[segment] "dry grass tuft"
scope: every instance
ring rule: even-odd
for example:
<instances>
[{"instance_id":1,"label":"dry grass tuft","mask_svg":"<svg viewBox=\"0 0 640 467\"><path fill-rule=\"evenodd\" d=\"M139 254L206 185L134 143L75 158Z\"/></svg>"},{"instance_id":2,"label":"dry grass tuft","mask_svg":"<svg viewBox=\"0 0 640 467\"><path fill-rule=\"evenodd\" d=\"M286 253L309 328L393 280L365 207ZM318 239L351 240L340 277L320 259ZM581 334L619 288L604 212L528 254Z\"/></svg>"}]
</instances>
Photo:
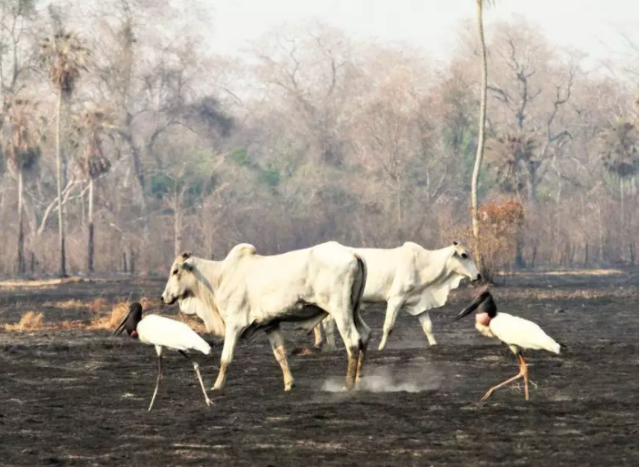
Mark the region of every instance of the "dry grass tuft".
<instances>
[{"instance_id":1,"label":"dry grass tuft","mask_svg":"<svg viewBox=\"0 0 640 467\"><path fill-rule=\"evenodd\" d=\"M609 287L611 288L567 290L563 289L533 288L519 289L521 288L512 288L508 289L505 295L510 299L523 299L535 301L547 300L570 299L583 299L588 300L608 297L623 298L633 298L638 296L638 291L634 288L629 288Z\"/></svg>"},{"instance_id":2,"label":"dry grass tuft","mask_svg":"<svg viewBox=\"0 0 640 467\"><path fill-rule=\"evenodd\" d=\"M58 330L62 331L85 330L93 331L102 330L113 331L128 313L130 301L122 301L115 304L109 313L99 313L107 307L106 299L101 298L85 303L76 300L70 300L47 305L59 308L73 308L86 307L94 313L90 322L79 320L69 320L53 323L44 324L44 314L40 312L28 311L23 315L18 323L4 325L4 329L9 332L18 331L31 331ZM207 333L206 327L200 320L182 313L178 313L169 317L188 325L197 332L202 334ZM145 311L152 311L154 302L143 297L140 301Z\"/></svg>"},{"instance_id":3,"label":"dry grass tuft","mask_svg":"<svg viewBox=\"0 0 640 467\"><path fill-rule=\"evenodd\" d=\"M85 304L89 311L95 314L99 313L101 310L105 309L109 306L108 305L107 301L103 298L97 298Z\"/></svg>"},{"instance_id":4,"label":"dry grass tuft","mask_svg":"<svg viewBox=\"0 0 640 467\"><path fill-rule=\"evenodd\" d=\"M184 323L191 327L195 331L200 334L204 334L208 332L203 322L198 319L185 314L180 312L177 315L169 317L171 318Z\"/></svg>"},{"instance_id":5,"label":"dry grass tuft","mask_svg":"<svg viewBox=\"0 0 640 467\"><path fill-rule=\"evenodd\" d=\"M572 269L570 270L555 270L533 271L511 271L509 275L551 276L601 276L624 275L626 272L618 269Z\"/></svg>"},{"instance_id":6,"label":"dry grass tuft","mask_svg":"<svg viewBox=\"0 0 640 467\"><path fill-rule=\"evenodd\" d=\"M5 330L10 332L15 331L27 331L42 330L44 327L43 323L44 321L44 314L40 312L29 311L23 314L19 322L15 324L5 324L4 327Z\"/></svg>"},{"instance_id":7,"label":"dry grass tuft","mask_svg":"<svg viewBox=\"0 0 640 467\"><path fill-rule=\"evenodd\" d=\"M85 282L88 280L78 277L71 277L67 278L48 279L38 280L12 280L0 281L0 287L7 288L20 287L49 288L52 286L75 283Z\"/></svg>"},{"instance_id":8,"label":"dry grass tuft","mask_svg":"<svg viewBox=\"0 0 640 467\"><path fill-rule=\"evenodd\" d=\"M80 300L74 299L69 300L56 302L45 302L43 306L56 308L63 309L72 309L81 308L87 305Z\"/></svg>"},{"instance_id":9,"label":"dry grass tuft","mask_svg":"<svg viewBox=\"0 0 640 467\"><path fill-rule=\"evenodd\" d=\"M126 315L129 310L129 303L125 301L126 302L119 302L114 306L109 314L102 316L96 313L87 327L90 330L114 330Z\"/></svg>"},{"instance_id":10,"label":"dry grass tuft","mask_svg":"<svg viewBox=\"0 0 640 467\"><path fill-rule=\"evenodd\" d=\"M79 330L83 330L87 328L86 323L80 320L66 320L61 322L50 325L47 326L47 329L53 329L65 331Z\"/></svg>"}]
</instances>

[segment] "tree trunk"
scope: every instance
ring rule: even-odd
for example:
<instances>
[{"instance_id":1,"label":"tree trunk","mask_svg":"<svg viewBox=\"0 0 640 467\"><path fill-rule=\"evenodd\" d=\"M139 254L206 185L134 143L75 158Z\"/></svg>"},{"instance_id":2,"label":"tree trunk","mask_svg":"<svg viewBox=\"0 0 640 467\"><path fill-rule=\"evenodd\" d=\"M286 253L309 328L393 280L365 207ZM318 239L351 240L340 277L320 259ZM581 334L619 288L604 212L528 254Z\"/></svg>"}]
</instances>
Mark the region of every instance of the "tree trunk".
<instances>
[{"instance_id":1,"label":"tree trunk","mask_svg":"<svg viewBox=\"0 0 640 467\"><path fill-rule=\"evenodd\" d=\"M135 265L136 255L134 250L132 248L130 251L130 264L129 271L130 269L130 274L133 275L135 274Z\"/></svg>"},{"instance_id":2,"label":"tree trunk","mask_svg":"<svg viewBox=\"0 0 640 467\"><path fill-rule=\"evenodd\" d=\"M58 88L58 96L56 114L57 114L56 137L56 156L57 178L58 215L59 229L60 266L59 273L61 277L67 277L66 268L65 245L65 240L63 219L62 198L62 171L61 148L61 122L62 100L62 90Z\"/></svg>"},{"instance_id":3,"label":"tree trunk","mask_svg":"<svg viewBox=\"0 0 640 467\"><path fill-rule=\"evenodd\" d=\"M584 266L586 268L588 267L589 263L589 243L587 242L585 246Z\"/></svg>"},{"instance_id":4,"label":"tree trunk","mask_svg":"<svg viewBox=\"0 0 640 467\"><path fill-rule=\"evenodd\" d=\"M182 249L182 213L180 200L176 199L174 213L174 253L176 256L181 253Z\"/></svg>"},{"instance_id":5,"label":"tree trunk","mask_svg":"<svg viewBox=\"0 0 640 467\"><path fill-rule=\"evenodd\" d=\"M620 198L620 209L621 223L621 227L623 226L624 222L624 191L623 178L619 177Z\"/></svg>"},{"instance_id":6,"label":"tree trunk","mask_svg":"<svg viewBox=\"0 0 640 467\"><path fill-rule=\"evenodd\" d=\"M533 249L531 263L531 269L535 269L535 266L537 254L537 244Z\"/></svg>"},{"instance_id":7,"label":"tree trunk","mask_svg":"<svg viewBox=\"0 0 640 467\"><path fill-rule=\"evenodd\" d=\"M402 241L403 236L402 221L402 188L400 175L396 172L396 186L397 190L396 197L396 203L397 229L396 234L398 238L398 241Z\"/></svg>"},{"instance_id":8,"label":"tree trunk","mask_svg":"<svg viewBox=\"0 0 640 467\"><path fill-rule=\"evenodd\" d=\"M536 172L536 168L532 165L530 165L528 173L527 182L527 191L528 201L533 204L537 202L537 189ZM560 189L558 192L558 199L559 201L561 191Z\"/></svg>"},{"instance_id":9,"label":"tree trunk","mask_svg":"<svg viewBox=\"0 0 640 467\"><path fill-rule=\"evenodd\" d=\"M516 269L525 269L527 265L523 255L522 246L522 241L519 237L519 234L517 240L516 238L515 257L515 263L514 265Z\"/></svg>"},{"instance_id":10,"label":"tree trunk","mask_svg":"<svg viewBox=\"0 0 640 467\"><path fill-rule=\"evenodd\" d=\"M21 167L18 171L18 226L19 230L18 235L18 271L21 276L26 272L24 254L24 240L23 217L23 171Z\"/></svg>"},{"instance_id":11,"label":"tree trunk","mask_svg":"<svg viewBox=\"0 0 640 467\"><path fill-rule=\"evenodd\" d=\"M476 256L482 268L483 259L478 250L479 223L478 214L478 202L477 195L480 170L484 153L485 126L486 120L487 77L488 73L487 68L486 45L485 45L482 15L483 11L483 0L476 0L477 12L477 25L480 44L481 60L481 91L477 151L472 177L471 192L472 218L472 226L475 243Z\"/></svg>"},{"instance_id":12,"label":"tree trunk","mask_svg":"<svg viewBox=\"0 0 640 467\"><path fill-rule=\"evenodd\" d=\"M94 192L93 194L94 183L93 178L90 177L89 186L89 196L88 219L88 245L87 268L89 273L94 273L93 261L94 263L94 231L93 214L93 210Z\"/></svg>"}]
</instances>

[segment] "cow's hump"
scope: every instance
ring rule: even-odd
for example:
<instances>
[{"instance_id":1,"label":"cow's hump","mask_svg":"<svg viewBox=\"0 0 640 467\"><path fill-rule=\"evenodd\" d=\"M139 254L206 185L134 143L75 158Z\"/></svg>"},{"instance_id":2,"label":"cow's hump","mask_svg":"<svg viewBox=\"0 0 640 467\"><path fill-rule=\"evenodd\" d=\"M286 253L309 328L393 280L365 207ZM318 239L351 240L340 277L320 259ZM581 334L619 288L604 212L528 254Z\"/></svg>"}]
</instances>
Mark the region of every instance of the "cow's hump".
<instances>
[{"instance_id":1,"label":"cow's hump","mask_svg":"<svg viewBox=\"0 0 640 467\"><path fill-rule=\"evenodd\" d=\"M241 243L243 244L239 244L232 248L226 258L237 258L254 255L256 254L256 250L254 246L250 244L246 243Z\"/></svg>"},{"instance_id":2,"label":"cow's hump","mask_svg":"<svg viewBox=\"0 0 640 467\"><path fill-rule=\"evenodd\" d=\"M408 241L403 244L403 248L408 249L414 251L422 251L425 249L424 248L416 243Z\"/></svg>"}]
</instances>

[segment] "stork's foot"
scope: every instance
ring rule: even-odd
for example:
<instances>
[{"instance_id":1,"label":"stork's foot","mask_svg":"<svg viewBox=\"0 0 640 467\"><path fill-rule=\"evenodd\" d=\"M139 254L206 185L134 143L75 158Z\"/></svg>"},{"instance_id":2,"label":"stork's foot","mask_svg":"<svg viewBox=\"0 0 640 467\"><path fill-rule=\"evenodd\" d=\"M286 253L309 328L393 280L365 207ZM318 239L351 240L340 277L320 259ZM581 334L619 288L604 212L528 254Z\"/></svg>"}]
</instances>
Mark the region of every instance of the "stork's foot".
<instances>
[{"instance_id":1,"label":"stork's foot","mask_svg":"<svg viewBox=\"0 0 640 467\"><path fill-rule=\"evenodd\" d=\"M488 391L487 392L481 400L481 402L483 402L487 400L491 395L493 393L494 389L493 388Z\"/></svg>"},{"instance_id":2,"label":"stork's foot","mask_svg":"<svg viewBox=\"0 0 640 467\"><path fill-rule=\"evenodd\" d=\"M214 405L213 401L207 397L206 396L205 401L206 405L209 407L210 407Z\"/></svg>"}]
</instances>

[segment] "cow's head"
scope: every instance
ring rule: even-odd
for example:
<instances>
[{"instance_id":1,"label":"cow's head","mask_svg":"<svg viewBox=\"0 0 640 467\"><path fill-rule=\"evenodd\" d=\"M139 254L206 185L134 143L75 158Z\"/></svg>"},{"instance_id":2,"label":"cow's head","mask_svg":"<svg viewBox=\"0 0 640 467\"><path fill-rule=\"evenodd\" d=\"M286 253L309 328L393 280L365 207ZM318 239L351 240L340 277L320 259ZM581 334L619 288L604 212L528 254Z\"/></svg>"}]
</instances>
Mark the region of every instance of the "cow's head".
<instances>
[{"instance_id":1,"label":"cow's head","mask_svg":"<svg viewBox=\"0 0 640 467\"><path fill-rule=\"evenodd\" d=\"M194 289L197 284L197 280L193 272L194 266L194 259L191 253L186 252L177 256L171 267L169 278L164 291L161 296L161 300L167 304L174 304L177 300L186 298L192 294Z\"/></svg>"},{"instance_id":2,"label":"cow's head","mask_svg":"<svg viewBox=\"0 0 640 467\"><path fill-rule=\"evenodd\" d=\"M449 262L452 272L467 278L472 282L480 280L481 276L471 256L470 250L466 247L455 240L452 247L453 253Z\"/></svg>"}]
</instances>

